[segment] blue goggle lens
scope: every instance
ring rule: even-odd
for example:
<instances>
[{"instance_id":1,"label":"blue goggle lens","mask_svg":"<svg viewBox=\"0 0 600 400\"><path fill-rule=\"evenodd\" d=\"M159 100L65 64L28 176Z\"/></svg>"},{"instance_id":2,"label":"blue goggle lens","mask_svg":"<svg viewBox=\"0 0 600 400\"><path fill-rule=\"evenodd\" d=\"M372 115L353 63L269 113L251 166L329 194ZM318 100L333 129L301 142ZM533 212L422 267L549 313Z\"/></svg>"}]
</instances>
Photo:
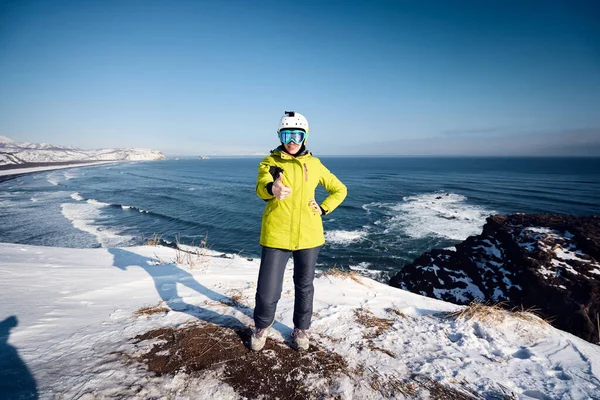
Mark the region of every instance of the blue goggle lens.
<instances>
[{"instance_id":1,"label":"blue goggle lens","mask_svg":"<svg viewBox=\"0 0 600 400\"><path fill-rule=\"evenodd\" d=\"M305 132L301 130L281 130L278 135L280 139L283 144L288 144L292 142L296 143L297 144L301 144L304 140L306 136Z\"/></svg>"}]
</instances>

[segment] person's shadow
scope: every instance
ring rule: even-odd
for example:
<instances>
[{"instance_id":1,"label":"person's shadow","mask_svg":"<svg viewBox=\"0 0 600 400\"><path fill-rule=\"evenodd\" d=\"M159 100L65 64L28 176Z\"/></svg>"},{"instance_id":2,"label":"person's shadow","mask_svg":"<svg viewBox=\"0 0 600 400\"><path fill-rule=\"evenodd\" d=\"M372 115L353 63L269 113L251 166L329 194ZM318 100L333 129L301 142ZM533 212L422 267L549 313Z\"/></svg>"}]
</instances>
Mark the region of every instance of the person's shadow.
<instances>
[{"instance_id":1,"label":"person's shadow","mask_svg":"<svg viewBox=\"0 0 600 400\"><path fill-rule=\"evenodd\" d=\"M38 399L38 391L36 381L28 368L19 355L17 350L7 342L10 335L10 330L18 325L18 321L16 316L11 316L0 322L0 399Z\"/></svg>"},{"instance_id":2,"label":"person's shadow","mask_svg":"<svg viewBox=\"0 0 600 400\"><path fill-rule=\"evenodd\" d=\"M192 274L180 268L173 263L156 265L156 259L146 257L118 248L111 248L107 250L114 256L113 265L125 271L128 267L141 267L152 277L157 291L161 298L171 310L185 313L216 325L232 329L242 336L246 336L248 327L234 316L220 314L209 309L187 303L182 299L177 290L177 284L182 284L213 301L228 305L252 318L252 310L239 304L228 296L216 292L199 283Z\"/></svg>"}]
</instances>

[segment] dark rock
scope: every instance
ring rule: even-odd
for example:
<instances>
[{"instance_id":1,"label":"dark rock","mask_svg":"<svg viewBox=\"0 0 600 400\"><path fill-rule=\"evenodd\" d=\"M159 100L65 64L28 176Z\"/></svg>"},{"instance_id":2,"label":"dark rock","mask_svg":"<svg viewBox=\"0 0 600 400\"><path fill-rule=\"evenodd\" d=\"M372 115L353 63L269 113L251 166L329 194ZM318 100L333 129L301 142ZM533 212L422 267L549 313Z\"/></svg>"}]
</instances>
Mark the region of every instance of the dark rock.
<instances>
[{"instance_id":1,"label":"dark rock","mask_svg":"<svg viewBox=\"0 0 600 400\"><path fill-rule=\"evenodd\" d=\"M584 339L595 343L599 341L598 322L600 310L600 216L545 215L541 214L517 214L506 216L497 215L488 218L481 234L470 237L456 246L456 251L435 249L422 255L392 278L390 285L424 295L459 304L467 304L474 300L490 302L501 302L505 308L519 307L532 308L558 328L572 333Z\"/></svg>"}]
</instances>

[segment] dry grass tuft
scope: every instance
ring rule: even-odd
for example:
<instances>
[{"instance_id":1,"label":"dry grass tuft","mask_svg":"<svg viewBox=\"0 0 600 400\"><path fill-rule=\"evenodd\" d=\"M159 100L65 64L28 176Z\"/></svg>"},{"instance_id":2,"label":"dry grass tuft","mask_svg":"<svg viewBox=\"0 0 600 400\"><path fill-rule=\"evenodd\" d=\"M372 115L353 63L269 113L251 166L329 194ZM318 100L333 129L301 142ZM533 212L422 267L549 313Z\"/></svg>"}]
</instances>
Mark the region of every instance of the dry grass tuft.
<instances>
[{"instance_id":1,"label":"dry grass tuft","mask_svg":"<svg viewBox=\"0 0 600 400\"><path fill-rule=\"evenodd\" d=\"M155 252L154 255L156 260L155 264L160 265L166 264L187 265L192 269L197 266L206 265L209 261L210 254L209 256L210 249L207 242L207 235L200 242L197 247L193 241L191 245L183 245L180 240L180 236L176 235L174 243L168 242L162 239L162 236L154 233L152 237L145 242L145 245L152 246L166 246L175 249L175 256L170 260L160 258Z\"/></svg>"},{"instance_id":2,"label":"dry grass tuft","mask_svg":"<svg viewBox=\"0 0 600 400\"><path fill-rule=\"evenodd\" d=\"M394 308L388 308L384 310L389 313L394 314L402 318L407 318L406 314Z\"/></svg>"},{"instance_id":3,"label":"dry grass tuft","mask_svg":"<svg viewBox=\"0 0 600 400\"><path fill-rule=\"evenodd\" d=\"M209 248L207 240L207 234L200 242L197 247L194 242L189 246L185 246L181 244L179 235L176 236L175 257L172 262L178 265L187 265L192 269L197 266L203 265L209 263Z\"/></svg>"},{"instance_id":4,"label":"dry grass tuft","mask_svg":"<svg viewBox=\"0 0 600 400\"><path fill-rule=\"evenodd\" d=\"M456 319L473 320L482 322L501 323L505 320L507 314L506 310L502 308L500 304L492 304L488 305L474 301L467 306L458 310L449 312L442 313L443 318Z\"/></svg>"},{"instance_id":5,"label":"dry grass tuft","mask_svg":"<svg viewBox=\"0 0 600 400\"><path fill-rule=\"evenodd\" d=\"M365 332L362 336L366 339L376 337L382 334L383 332L392 328L392 323L396 320L392 319L379 318L373 315L369 310L363 309L357 309L353 311L355 316L355 321L364 326L368 328L375 328L374 332Z\"/></svg>"},{"instance_id":6,"label":"dry grass tuft","mask_svg":"<svg viewBox=\"0 0 600 400\"><path fill-rule=\"evenodd\" d=\"M244 298L242 291L238 289L232 289L225 294L229 297L227 299L220 301L220 303L227 306L231 306L235 308L242 309L248 309L251 307L243 302Z\"/></svg>"},{"instance_id":7,"label":"dry grass tuft","mask_svg":"<svg viewBox=\"0 0 600 400\"><path fill-rule=\"evenodd\" d=\"M362 285L364 285L360 279L361 275L352 270L336 268L334 267L321 272L320 276L333 277L344 280L348 278Z\"/></svg>"},{"instance_id":8,"label":"dry grass tuft","mask_svg":"<svg viewBox=\"0 0 600 400\"><path fill-rule=\"evenodd\" d=\"M533 324L538 324L542 326L549 326L552 321L551 319L544 319L538 315L540 309L531 307L527 309L519 308L514 308L510 311L512 315L521 320L526 321Z\"/></svg>"},{"instance_id":9,"label":"dry grass tuft","mask_svg":"<svg viewBox=\"0 0 600 400\"><path fill-rule=\"evenodd\" d=\"M161 242L162 237L156 233L154 233L144 244L144 245L149 246L154 246L154 247L158 246Z\"/></svg>"},{"instance_id":10,"label":"dry grass tuft","mask_svg":"<svg viewBox=\"0 0 600 400\"><path fill-rule=\"evenodd\" d=\"M370 340L369 340L366 345L365 347L372 351L378 351L383 353L387 355L392 358L396 358L396 355L391 351L377 346Z\"/></svg>"},{"instance_id":11,"label":"dry grass tuft","mask_svg":"<svg viewBox=\"0 0 600 400\"><path fill-rule=\"evenodd\" d=\"M400 395L407 398L426 398L436 400L517 400L516 395L500 385L497 385L499 389L482 394L469 387L468 381L458 381L452 384L438 382L425 375L415 374L405 378L401 378L393 375L389 376L384 376L371 367L369 369L370 375L368 381L371 388L379 393L384 398L396 398Z\"/></svg>"},{"instance_id":12,"label":"dry grass tuft","mask_svg":"<svg viewBox=\"0 0 600 400\"><path fill-rule=\"evenodd\" d=\"M383 398L397 398L399 394L409 398L417 398L419 390L417 383L406 379L401 379L394 376L383 376L374 369L370 368L371 374L368 381L370 387L375 391L380 393Z\"/></svg>"},{"instance_id":13,"label":"dry grass tuft","mask_svg":"<svg viewBox=\"0 0 600 400\"><path fill-rule=\"evenodd\" d=\"M548 322L534 314L535 309L516 309L508 310L502 307L504 303L486 304L474 301L467 306L456 311L442 313L443 318L471 320L494 324L501 324L507 317L511 317L534 324L542 326L549 326Z\"/></svg>"},{"instance_id":14,"label":"dry grass tuft","mask_svg":"<svg viewBox=\"0 0 600 400\"><path fill-rule=\"evenodd\" d=\"M133 312L134 317L135 316L148 316L156 314L164 314L169 312L170 310L169 308L164 306L162 302L161 303L155 306L146 306L139 309Z\"/></svg>"}]
</instances>

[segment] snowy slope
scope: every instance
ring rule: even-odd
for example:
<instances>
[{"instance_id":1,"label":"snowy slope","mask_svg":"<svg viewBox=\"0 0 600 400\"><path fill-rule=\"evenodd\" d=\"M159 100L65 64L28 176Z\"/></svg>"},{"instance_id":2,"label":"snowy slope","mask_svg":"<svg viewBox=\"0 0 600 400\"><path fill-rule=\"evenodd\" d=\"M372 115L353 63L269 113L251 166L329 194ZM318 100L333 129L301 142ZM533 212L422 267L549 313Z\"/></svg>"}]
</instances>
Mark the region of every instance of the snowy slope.
<instances>
[{"instance_id":1,"label":"snowy slope","mask_svg":"<svg viewBox=\"0 0 600 400\"><path fill-rule=\"evenodd\" d=\"M220 326L238 328L251 325L259 261L205 251L194 259L194 266L174 264L178 254L174 249L150 246L116 249L70 249L0 244L0 336L9 340L1 343L0 353L15 355L14 361L0 361L0 393L11 399L20 381L22 394L37 393L43 399L64 399L123 398L234 399L240 397L218 370L212 369L200 373L183 370L157 376L137 359L153 345L149 341L135 342L135 336L160 327L182 328L211 322ZM428 379L441 385L465 387L482 398L556 399L600 399L600 348L533 319L529 321L510 316L496 322L472 319L442 318L441 312L458 311L461 307L394 288L360 276L323 275L317 277L312 335L313 354L325 351L338 353L348 364L346 372L325 379L318 376L307 377L306 382L316 396L369 399L384 398L435 398L420 382ZM271 339L285 348L292 328L293 298L292 271L288 269ZM172 310L152 315L133 315L141 307L160 305ZM243 362L258 363L278 353L266 351L251 356ZM376 382L404 382L405 386L373 384ZM370 327L369 321L383 322L382 328ZM412 396L401 388L417 388ZM15 378L14 371L20 371L20 380Z\"/></svg>"},{"instance_id":2,"label":"snowy slope","mask_svg":"<svg viewBox=\"0 0 600 400\"><path fill-rule=\"evenodd\" d=\"M153 150L136 148L124 149L113 149L83 150L68 146L62 146L45 143L16 142L2 136L0 138L0 165L49 162L90 161L138 160L158 160L166 158L161 152Z\"/></svg>"}]
</instances>

